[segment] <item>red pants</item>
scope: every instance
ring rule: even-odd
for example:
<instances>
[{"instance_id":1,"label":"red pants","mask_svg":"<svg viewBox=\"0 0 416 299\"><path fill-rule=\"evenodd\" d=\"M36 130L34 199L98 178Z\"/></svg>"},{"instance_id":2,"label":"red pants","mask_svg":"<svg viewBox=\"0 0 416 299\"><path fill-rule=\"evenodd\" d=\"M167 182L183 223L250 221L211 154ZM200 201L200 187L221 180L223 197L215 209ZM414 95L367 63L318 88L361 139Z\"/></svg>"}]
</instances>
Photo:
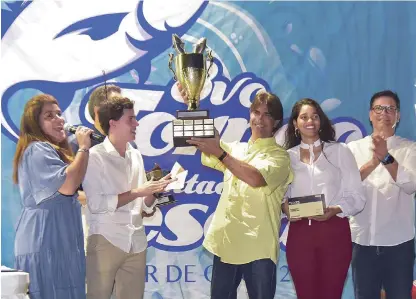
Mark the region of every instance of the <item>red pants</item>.
<instances>
[{"instance_id":1,"label":"red pants","mask_svg":"<svg viewBox=\"0 0 416 299\"><path fill-rule=\"evenodd\" d=\"M295 222L290 223L286 250L288 266L294 283L298 299L336 299L341 298L344 285L352 255L352 246L350 229L348 219L334 216L328 220L323 222L311 220L311 225L309 225L309 220L305 219Z\"/></svg>"}]
</instances>

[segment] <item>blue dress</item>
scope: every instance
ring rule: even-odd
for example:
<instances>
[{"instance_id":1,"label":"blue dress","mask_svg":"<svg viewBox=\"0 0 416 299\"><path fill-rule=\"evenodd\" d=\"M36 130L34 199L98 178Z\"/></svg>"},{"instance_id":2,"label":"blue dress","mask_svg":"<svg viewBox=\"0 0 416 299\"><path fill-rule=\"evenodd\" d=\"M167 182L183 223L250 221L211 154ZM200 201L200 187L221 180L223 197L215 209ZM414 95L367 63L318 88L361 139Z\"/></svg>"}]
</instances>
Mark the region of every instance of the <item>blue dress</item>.
<instances>
[{"instance_id":1,"label":"blue dress","mask_svg":"<svg viewBox=\"0 0 416 299\"><path fill-rule=\"evenodd\" d=\"M84 242L82 226L80 205L75 195L67 196L60 194L58 190L64 182L66 177L65 171L68 164L62 161L57 152L48 142L32 142L24 153L18 171L19 185L23 208L16 230L15 247L15 267L29 273L30 284L29 293L31 299L85 299L85 263Z\"/></svg>"}]
</instances>

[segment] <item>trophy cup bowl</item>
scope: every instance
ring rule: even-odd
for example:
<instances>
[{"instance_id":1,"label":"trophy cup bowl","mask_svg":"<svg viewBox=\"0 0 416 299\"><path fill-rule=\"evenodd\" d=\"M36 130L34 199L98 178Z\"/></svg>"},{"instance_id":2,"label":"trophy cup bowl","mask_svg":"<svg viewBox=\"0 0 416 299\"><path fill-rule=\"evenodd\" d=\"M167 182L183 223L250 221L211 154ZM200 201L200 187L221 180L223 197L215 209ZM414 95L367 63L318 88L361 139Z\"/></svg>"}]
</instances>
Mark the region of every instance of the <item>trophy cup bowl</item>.
<instances>
[{"instance_id":1,"label":"trophy cup bowl","mask_svg":"<svg viewBox=\"0 0 416 299\"><path fill-rule=\"evenodd\" d=\"M146 176L147 180L153 180L158 181L170 173L166 170L162 170L158 164L155 164L152 170L146 172ZM161 206L175 203L176 201L173 196L173 195L168 192L164 192L162 193L158 193L154 194L154 195L156 199L156 206L160 207Z\"/></svg>"},{"instance_id":2,"label":"trophy cup bowl","mask_svg":"<svg viewBox=\"0 0 416 299\"><path fill-rule=\"evenodd\" d=\"M173 35L173 46L177 53L176 58L172 52L169 56L169 68L173 74L173 79L178 81L185 90L188 98L188 110L177 110L177 119L172 122L173 128L173 141L175 147L189 146L186 140L195 137L211 138L215 136L214 125L214 120L209 118L209 111L199 109L200 97L206 78L209 77L209 71L213 64L212 50L207 51L207 56L202 53L206 47L206 39L202 38L198 43L194 45L194 53L185 53L183 48L184 44L177 35ZM206 65L207 61L211 62L207 70ZM172 64L175 68L174 70Z\"/></svg>"},{"instance_id":3,"label":"trophy cup bowl","mask_svg":"<svg viewBox=\"0 0 416 299\"><path fill-rule=\"evenodd\" d=\"M185 89L188 96L188 111L197 110L199 107L200 95L204 85L207 73L206 66L205 68L206 61L203 54L193 53L187 54L180 54L174 58L174 62L177 73L177 79L183 88Z\"/></svg>"},{"instance_id":4,"label":"trophy cup bowl","mask_svg":"<svg viewBox=\"0 0 416 299\"><path fill-rule=\"evenodd\" d=\"M157 181L164 177L164 176L168 174L169 173L167 173L161 169L155 169L146 173L146 176L148 180L152 180Z\"/></svg>"}]
</instances>

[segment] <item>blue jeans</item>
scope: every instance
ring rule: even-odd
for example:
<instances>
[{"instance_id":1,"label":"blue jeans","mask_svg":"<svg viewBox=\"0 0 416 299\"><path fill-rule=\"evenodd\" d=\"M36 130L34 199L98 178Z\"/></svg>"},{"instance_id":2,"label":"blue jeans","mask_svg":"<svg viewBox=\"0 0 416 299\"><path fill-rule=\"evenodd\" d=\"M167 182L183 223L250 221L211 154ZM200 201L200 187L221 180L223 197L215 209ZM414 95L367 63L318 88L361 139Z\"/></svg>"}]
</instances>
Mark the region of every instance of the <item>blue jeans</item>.
<instances>
[{"instance_id":1,"label":"blue jeans","mask_svg":"<svg viewBox=\"0 0 416 299\"><path fill-rule=\"evenodd\" d=\"M211 284L211 299L237 299L237 289L243 277L244 278L248 293L249 299L270 299L274 298L276 287L276 264L270 259L263 259L240 265L228 264L221 261L219 257L214 255Z\"/></svg>"},{"instance_id":2,"label":"blue jeans","mask_svg":"<svg viewBox=\"0 0 416 299\"><path fill-rule=\"evenodd\" d=\"M379 299L381 288L385 290L387 299L411 299L411 294L413 279L413 268L415 256L415 250L414 239L395 246L363 246L353 243L352 268L352 273L354 285L355 299Z\"/></svg>"}]
</instances>

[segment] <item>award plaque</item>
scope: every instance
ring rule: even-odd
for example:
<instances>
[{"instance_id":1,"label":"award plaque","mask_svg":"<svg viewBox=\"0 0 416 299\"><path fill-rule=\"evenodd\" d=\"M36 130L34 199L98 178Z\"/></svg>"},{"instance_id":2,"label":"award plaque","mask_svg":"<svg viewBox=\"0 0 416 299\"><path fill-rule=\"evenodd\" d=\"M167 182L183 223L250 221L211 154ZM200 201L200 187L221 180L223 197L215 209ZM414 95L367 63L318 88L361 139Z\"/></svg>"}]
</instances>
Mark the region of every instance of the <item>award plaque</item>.
<instances>
[{"instance_id":1,"label":"award plaque","mask_svg":"<svg viewBox=\"0 0 416 299\"><path fill-rule=\"evenodd\" d=\"M289 198L288 200L289 210L289 214L291 218L305 218L315 216L319 216L324 214L325 206L325 198L324 194L313 195L300 197Z\"/></svg>"},{"instance_id":2,"label":"award plaque","mask_svg":"<svg viewBox=\"0 0 416 299\"><path fill-rule=\"evenodd\" d=\"M168 172L170 171L162 170L158 164L155 164L152 170L151 170L147 172L146 173L147 180L155 180L155 181L159 180L170 173ZM156 206L161 206L175 203L176 201L171 193L167 192L163 192L165 193L158 193L153 195L156 197Z\"/></svg>"},{"instance_id":3,"label":"award plaque","mask_svg":"<svg viewBox=\"0 0 416 299\"><path fill-rule=\"evenodd\" d=\"M188 97L188 110L178 110L176 117L177 119L172 122L173 134L173 142L175 147L191 146L186 141L193 137L206 138L210 138L215 137L214 120L210 118L208 110L199 110L200 95L207 77L209 77L209 71L213 64L212 50L207 51L206 57L203 53L206 48L206 38L202 38L193 46L193 53L186 53L184 49L184 43L175 33L172 37L173 47L176 51L176 58L172 52L169 56L169 68L173 74L173 79L178 81L185 90ZM208 70L206 66L207 59L210 63ZM171 67L173 62L175 70Z\"/></svg>"}]
</instances>

